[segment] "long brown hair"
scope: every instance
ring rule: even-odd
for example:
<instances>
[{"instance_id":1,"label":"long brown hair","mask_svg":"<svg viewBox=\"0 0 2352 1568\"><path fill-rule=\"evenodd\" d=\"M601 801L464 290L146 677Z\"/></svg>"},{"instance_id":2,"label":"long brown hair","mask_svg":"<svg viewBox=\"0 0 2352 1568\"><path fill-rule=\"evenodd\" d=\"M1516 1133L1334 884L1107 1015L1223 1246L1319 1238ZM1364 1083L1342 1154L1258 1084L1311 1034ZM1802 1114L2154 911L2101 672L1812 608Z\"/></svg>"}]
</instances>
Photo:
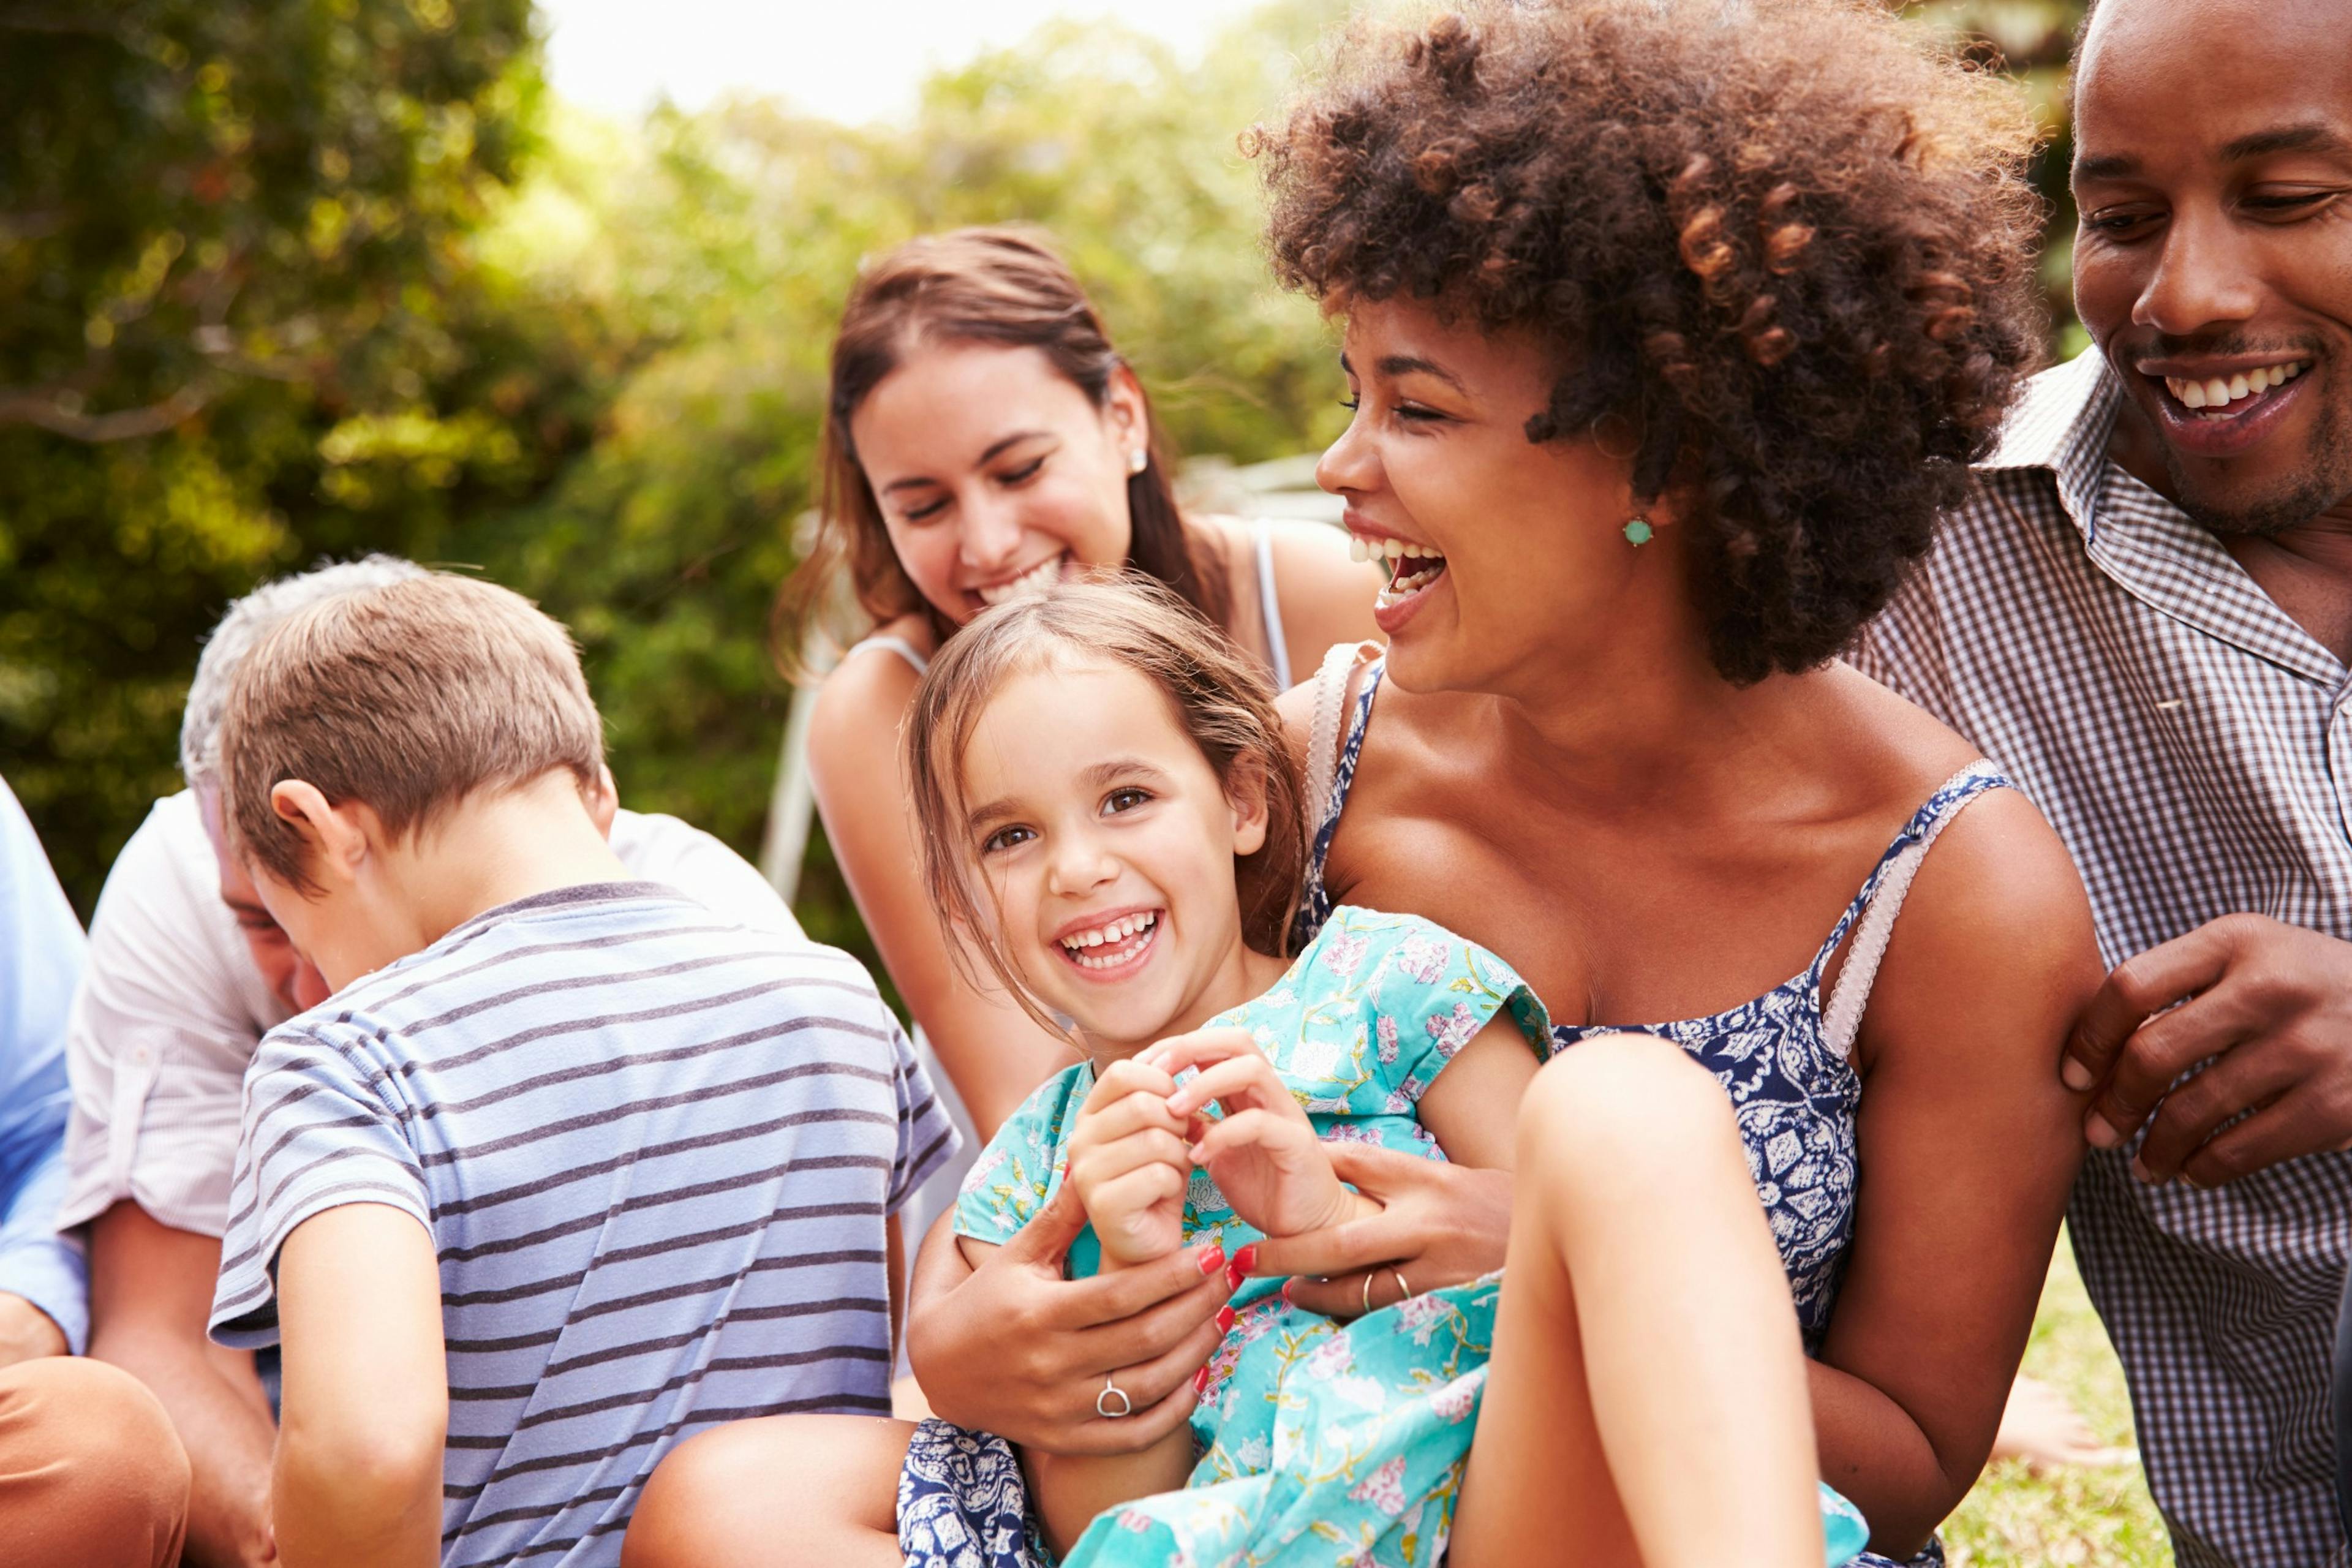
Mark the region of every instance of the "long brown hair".
<instances>
[{"instance_id":1,"label":"long brown hair","mask_svg":"<svg viewBox=\"0 0 2352 1568\"><path fill-rule=\"evenodd\" d=\"M833 348L828 403L821 442L818 528L810 551L781 588L770 625L773 652L788 674L799 676L801 642L845 562L857 605L877 625L919 610L928 616L944 644L957 628L925 600L896 558L878 503L849 435L852 417L867 395L917 348L935 343L972 343L1035 349L1099 408L1107 405L1121 360L1074 273L1040 234L1013 227L973 227L914 239L865 263L847 300ZM1224 571L1207 552L1194 551L1170 480L1170 458L1147 397L1148 463L1126 486L1132 536L1126 564L1159 581L1218 626L1226 625L1230 605Z\"/></svg>"},{"instance_id":2,"label":"long brown hair","mask_svg":"<svg viewBox=\"0 0 2352 1568\"><path fill-rule=\"evenodd\" d=\"M1164 694L1180 724L1231 795L1247 776L1262 779L1268 817L1265 844L1238 863L1244 940L1261 953L1280 954L1286 925L1304 879L1306 847L1302 780L1284 736L1272 687L1258 665L1164 585L1139 574L1102 572L983 612L942 647L918 688L902 731L927 886L958 964L966 967L972 948L1024 1009L1051 1030L1062 1031L1004 954L982 906L970 855L961 769L971 734L990 701L1009 679L1071 656L1132 668Z\"/></svg>"}]
</instances>

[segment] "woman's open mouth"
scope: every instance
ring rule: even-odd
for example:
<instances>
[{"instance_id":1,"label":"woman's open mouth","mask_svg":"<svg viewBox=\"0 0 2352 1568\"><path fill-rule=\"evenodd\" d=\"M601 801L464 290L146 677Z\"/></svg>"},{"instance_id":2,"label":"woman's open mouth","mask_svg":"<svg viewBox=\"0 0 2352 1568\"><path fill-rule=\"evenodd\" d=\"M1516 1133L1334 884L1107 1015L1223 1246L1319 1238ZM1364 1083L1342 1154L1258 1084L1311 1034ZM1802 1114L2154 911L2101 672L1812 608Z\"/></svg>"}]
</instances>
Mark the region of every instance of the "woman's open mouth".
<instances>
[{"instance_id":1,"label":"woman's open mouth","mask_svg":"<svg viewBox=\"0 0 2352 1568\"><path fill-rule=\"evenodd\" d=\"M975 588L973 592L986 605L992 606L1045 593L1060 581L1066 552L1051 557L1009 579Z\"/></svg>"},{"instance_id":2,"label":"woman's open mouth","mask_svg":"<svg viewBox=\"0 0 2352 1568\"><path fill-rule=\"evenodd\" d=\"M1376 609L1397 609L1436 581L1446 571L1446 557L1428 547L1393 537L1350 533L1350 552L1354 561L1380 561L1389 573L1390 582L1376 598Z\"/></svg>"},{"instance_id":3,"label":"woman's open mouth","mask_svg":"<svg viewBox=\"0 0 2352 1568\"><path fill-rule=\"evenodd\" d=\"M1054 943L1067 962L1096 978L1120 978L1141 963L1157 941L1164 910L1151 910L1122 916L1098 925L1063 934Z\"/></svg>"}]
</instances>

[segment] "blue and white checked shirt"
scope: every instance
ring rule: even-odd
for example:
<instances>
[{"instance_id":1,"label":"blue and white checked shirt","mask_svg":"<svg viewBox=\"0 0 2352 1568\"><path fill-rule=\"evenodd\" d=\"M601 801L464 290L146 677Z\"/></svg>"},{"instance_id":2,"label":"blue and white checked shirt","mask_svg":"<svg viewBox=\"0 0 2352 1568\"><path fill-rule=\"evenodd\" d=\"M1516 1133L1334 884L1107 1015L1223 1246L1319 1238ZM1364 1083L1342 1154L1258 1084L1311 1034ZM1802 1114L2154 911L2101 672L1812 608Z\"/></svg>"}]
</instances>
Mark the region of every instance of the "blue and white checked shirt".
<instances>
[{"instance_id":1,"label":"blue and white checked shirt","mask_svg":"<svg viewBox=\"0 0 2352 1568\"><path fill-rule=\"evenodd\" d=\"M2123 391L2095 350L2035 377L1964 506L1945 521L1927 565L1867 633L1853 662L1958 729L2026 790L2060 833L2086 882L2104 958L2111 965L2232 912L2253 912L2352 941L2352 671L2269 598L2210 532L2106 458ZM2334 1317L2352 1255L2352 1153L2318 1153L2210 1189L2140 1185L2127 1173L2137 1143L2090 1155L2070 1205L2069 1227L2085 1283L2124 1363L2152 1495L2166 1517L2181 1568L2340 1568L2352 1562L2336 1513L2329 1383Z\"/></svg>"}]
</instances>

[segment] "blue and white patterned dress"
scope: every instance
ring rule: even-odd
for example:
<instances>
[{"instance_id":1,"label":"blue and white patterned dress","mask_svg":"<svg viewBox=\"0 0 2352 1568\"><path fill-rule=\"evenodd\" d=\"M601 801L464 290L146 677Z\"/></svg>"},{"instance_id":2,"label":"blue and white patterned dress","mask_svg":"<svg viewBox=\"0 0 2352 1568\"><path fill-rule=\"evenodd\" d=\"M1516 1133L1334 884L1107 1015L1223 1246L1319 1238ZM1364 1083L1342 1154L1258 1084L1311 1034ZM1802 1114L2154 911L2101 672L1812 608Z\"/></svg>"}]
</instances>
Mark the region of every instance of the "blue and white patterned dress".
<instances>
[{"instance_id":1,"label":"blue and white patterned dress","mask_svg":"<svg viewBox=\"0 0 2352 1568\"><path fill-rule=\"evenodd\" d=\"M1232 1300L1236 1318L1208 1365L1209 1383L1191 1418L1198 1459L1185 1489L1138 1500L1099 1517L1072 1550L1067 1568L1192 1568L1229 1563L1257 1568L1421 1568L1442 1560L1486 1371L1502 1279L1499 1275L1422 1294L1346 1324L1288 1303L1276 1279L1247 1280ZM1445 1156L1415 1118L1415 1103L1459 1049L1505 1009L1541 1056L1554 1037L1536 997L1503 960L1422 919L1344 908L1332 912L1274 989L1211 1023L1247 1027L1324 1139L1365 1142L1436 1160ZM911 1563L1002 1568L1047 1560L1022 1514L1019 1479L1003 1446L934 1422L919 1431L900 1489L900 1542ZM1066 1174L1068 1134L1096 1077L1084 1063L1051 1079L1005 1123L976 1165L956 1210L958 1233L992 1243L1009 1239L1044 1206ZM1259 1236L1234 1213L1205 1173L1195 1173L1183 1209L1184 1239L1236 1250ZM1822 1498L1830 1564L1846 1563L1867 1536L1858 1513L1824 1487ZM1073 1278L1097 1271L1100 1247L1088 1227L1068 1254Z\"/></svg>"},{"instance_id":2,"label":"blue and white patterned dress","mask_svg":"<svg viewBox=\"0 0 2352 1568\"><path fill-rule=\"evenodd\" d=\"M1630 1026L1553 1026L1561 1049L1592 1035L1635 1029L1672 1040L1717 1077L1732 1099L1756 1185L1788 1274L1807 1351L1816 1352L1832 1318L1853 1232L1859 1169L1855 1131L1862 1085L1844 1050L1832 1044L1823 1016L1822 973L1890 876L1965 803L1991 789L2014 786L1990 764L1979 763L1935 790L1895 837L1804 971L1758 997L1709 1017ZM1312 936L1332 911L1323 868L1357 766L1385 659L1375 659L1364 672L1328 799L1311 844L1307 883L1292 930L1293 945ZM1910 1568L1934 1568L1944 1561L1940 1544L1932 1541ZM1897 1568L1888 1560L1864 1552L1854 1568Z\"/></svg>"}]
</instances>

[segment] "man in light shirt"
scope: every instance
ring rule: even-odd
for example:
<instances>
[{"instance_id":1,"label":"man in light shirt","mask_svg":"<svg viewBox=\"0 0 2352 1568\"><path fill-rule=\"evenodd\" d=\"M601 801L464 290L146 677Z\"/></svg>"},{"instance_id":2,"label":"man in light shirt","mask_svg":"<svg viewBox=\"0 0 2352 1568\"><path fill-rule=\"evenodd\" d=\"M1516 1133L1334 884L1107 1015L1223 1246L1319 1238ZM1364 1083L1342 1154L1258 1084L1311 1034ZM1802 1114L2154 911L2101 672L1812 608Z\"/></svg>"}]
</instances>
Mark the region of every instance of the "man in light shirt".
<instances>
[{"instance_id":1,"label":"man in light shirt","mask_svg":"<svg viewBox=\"0 0 2352 1568\"><path fill-rule=\"evenodd\" d=\"M186 1552L203 1568L266 1564L275 1560L268 1500L276 1429L272 1400L253 1356L210 1344L205 1330L220 1261L246 1068L267 1030L324 1000L329 988L269 917L247 875L222 848L217 787L217 731L234 669L257 639L285 617L321 599L424 574L412 563L379 555L267 584L231 606L207 643L185 708L180 749L189 789L157 802L113 866L93 918L87 966L67 1044L74 1100L67 1135L68 1184L58 1225L89 1227L92 1355L134 1373L163 1400L194 1463ZM709 909L751 928L798 933L791 913L759 873L713 837L670 816L618 810L608 778L598 810L614 850L637 879L669 884Z\"/></svg>"},{"instance_id":2,"label":"man in light shirt","mask_svg":"<svg viewBox=\"0 0 2352 1568\"><path fill-rule=\"evenodd\" d=\"M2342 1568L2352 1561L2338 1510L2327 1370L2352 1245L2352 0L2099 0L2076 53L2074 191L2081 220L2071 256L2078 311L2096 347L2035 379L1921 574L1871 629L1858 663L1971 738L2037 801L2083 870L2110 974L2055 1071L2093 1096L2068 1226L2083 1276L2124 1363L2148 1479L2181 1568Z\"/></svg>"}]
</instances>

